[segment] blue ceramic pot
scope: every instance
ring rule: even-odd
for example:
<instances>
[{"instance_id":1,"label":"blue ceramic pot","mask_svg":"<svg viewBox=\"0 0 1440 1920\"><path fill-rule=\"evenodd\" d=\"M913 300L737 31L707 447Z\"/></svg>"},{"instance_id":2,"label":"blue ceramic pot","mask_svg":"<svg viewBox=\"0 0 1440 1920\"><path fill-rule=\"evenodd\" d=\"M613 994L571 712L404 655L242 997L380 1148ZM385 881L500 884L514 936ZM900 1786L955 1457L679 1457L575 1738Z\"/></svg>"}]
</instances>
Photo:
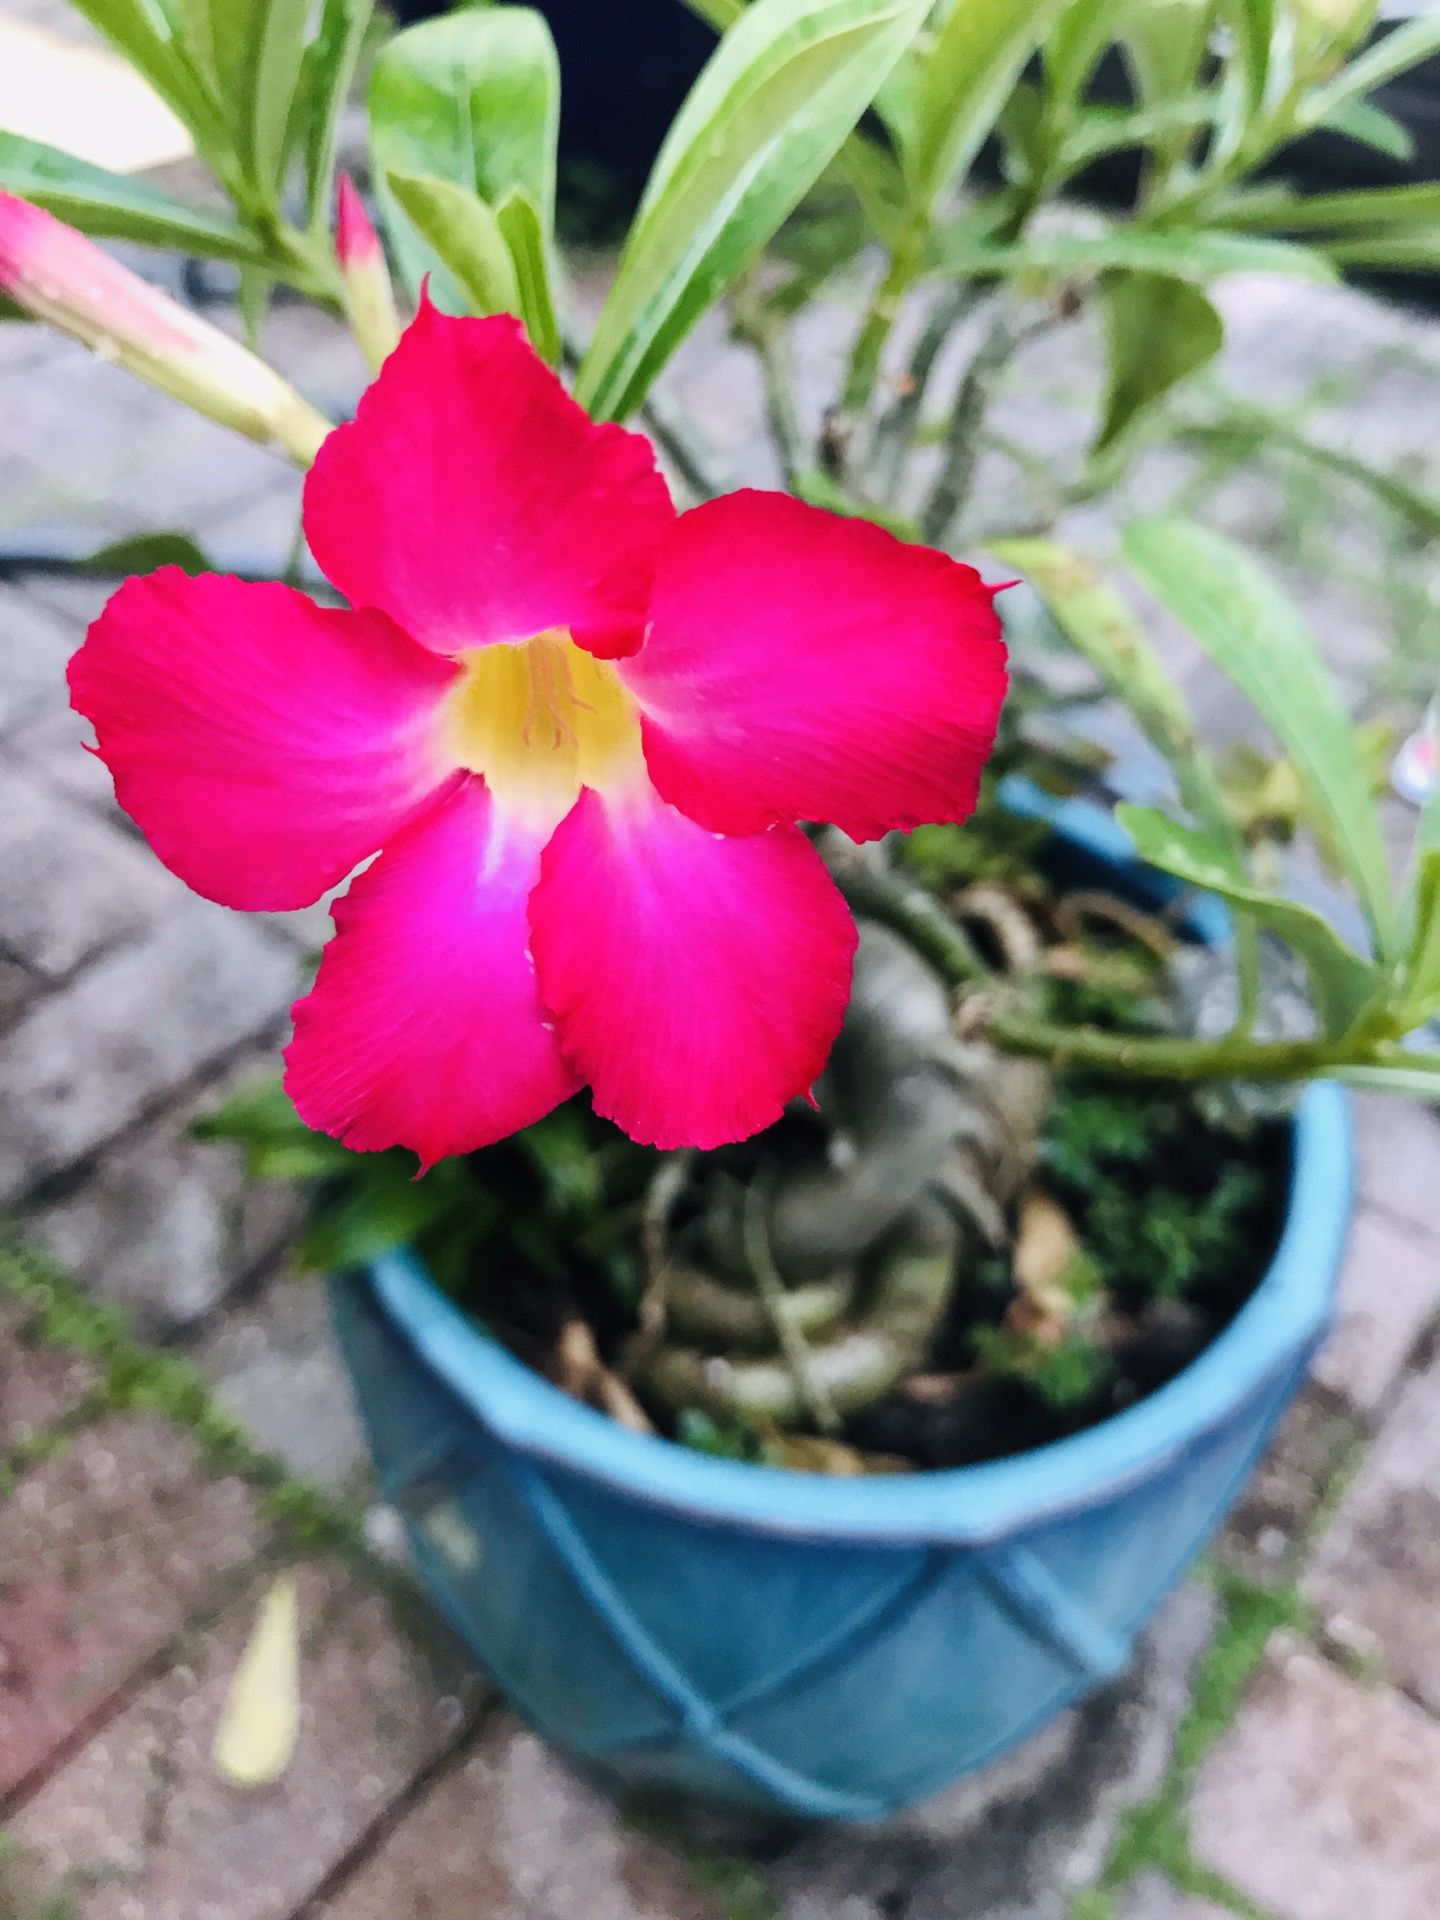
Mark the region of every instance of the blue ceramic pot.
<instances>
[{"instance_id":1,"label":"blue ceramic pot","mask_svg":"<svg viewBox=\"0 0 1440 1920\"><path fill-rule=\"evenodd\" d=\"M626 1430L555 1389L466 1321L407 1253L383 1258L333 1288L338 1331L382 1485L405 1515L419 1574L435 1600L531 1725L615 1780L664 1785L786 1814L865 1819L886 1815L986 1763L1127 1663L1135 1636L1221 1523L1294 1392L1327 1325L1351 1208L1352 1140L1346 1096L1327 1084L1307 1091L1294 1118L1288 1208L1277 1254L1252 1300L1201 1357L1163 1389L1082 1435L989 1465L896 1478L842 1479L729 1462ZM1112 826L1066 809L1067 865L1103 866L1135 896L1155 898L1168 883L1118 864Z\"/></svg>"}]
</instances>

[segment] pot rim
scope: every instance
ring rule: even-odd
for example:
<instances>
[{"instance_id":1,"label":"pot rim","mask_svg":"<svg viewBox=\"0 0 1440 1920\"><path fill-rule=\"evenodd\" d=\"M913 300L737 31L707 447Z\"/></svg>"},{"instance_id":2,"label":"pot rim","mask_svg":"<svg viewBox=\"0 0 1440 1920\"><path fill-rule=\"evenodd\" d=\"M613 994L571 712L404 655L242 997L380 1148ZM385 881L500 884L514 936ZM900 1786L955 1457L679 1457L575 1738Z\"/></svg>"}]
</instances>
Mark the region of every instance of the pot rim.
<instances>
[{"instance_id":1,"label":"pot rim","mask_svg":"<svg viewBox=\"0 0 1440 1920\"><path fill-rule=\"evenodd\" d=\"M657 1436L634 1433L550 1384L472 1323L440 1292L413 1250L381 1254L341 1284L364 1283L393 1328L467 1412L504 1444L541 1463L587 1477L626 1497L675 1510L693 1520L818 1539L849 1538L877 1543L981 1543L1095 1505L1133 1486L1230 1418L1236 1405L1289 1379L1323 1336L1350 1224L1355 1177L1350 1095L1334 1081L1308 1086L1292 1118L1292 1149L1285 1223L1271 1264L1250 1299L1220 1335L1173 1380L1127 1409L1076 1435L985 1464L902 1475L848 1478L720 1459ZM1026 782L1006 781L1006 799L1019 810L1043 816L1081 850L1133 873L1137 865L1129 838L1108 811L1084 801L1056 802ZM1220 901L1204 895L1186 918L1196 938L1219 945L1228 939L1229 922ZM1158 896L1180 888L1145 869L1147 888Z\"/></svg>"}]
</instances>

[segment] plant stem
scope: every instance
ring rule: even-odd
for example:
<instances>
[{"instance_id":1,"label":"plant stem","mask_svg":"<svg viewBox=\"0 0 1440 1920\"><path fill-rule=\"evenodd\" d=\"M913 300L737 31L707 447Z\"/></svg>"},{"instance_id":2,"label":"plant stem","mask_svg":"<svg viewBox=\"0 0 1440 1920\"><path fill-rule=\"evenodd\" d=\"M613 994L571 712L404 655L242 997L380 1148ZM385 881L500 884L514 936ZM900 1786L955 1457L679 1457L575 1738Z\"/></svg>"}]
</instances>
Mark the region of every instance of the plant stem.
<instances>
[{"instance_id":1,"label":"plant stem","mask_svg":"<svg viewBox=\"0 0 1440 1920\"><path fill-rule=\"evenodd\" d=\"M886 347L905 296L922 269L930 225L929 210L917 210L895 241L886 271L874 294L854 344L840 400L840 414L852 420L863 414L872 397Z\"/></svg>"},{"instance_id":2,"label":"plant stem","mask_svg":"<svg viewBox=\"0 0 1440 1920\"><path fill-rule=\"evenodd\" d=\"M996 1012L986 1036L1003 1049L1045 1059L1057 1070L1077 1068L1131 1078L1289 1081L1324 1075L1326 1070L1361 1064L1400 1065L1416 1059L1397 1047L1379 1047L1349 1035L1338 1040L1264 1041L1233 1033L1213 1042L1179 1036L1149 1037L1110 1033L1091 1027L1070 1028Z\"/></svg>"},{"instance_id":3,"label":"plant stem","mask_svg":"<svg viewBox=\"0 0 1440 1920\"><path fill-rule=\"evenodd\" d=\"M950 541L969 496L980 451L980 429L1002 372L1024 344L1054 323L1055 314L1048 312L1038 320L1022 322L1003 312L993 323L964 376L956 396L944 462L921 517L921 532L927 543L944 546Z\"/></svg>"},{"instance_id":4,"label":"plant stem","mask_svg":"<svg viewBox=\"0 0 1440 1920\"><path fill-rule=\"evenodd\" d=\"M903 936L951 987L989 979L989 970L966 934L924 887L874 863L861 848L849 850L839 858L827 844L827 863L837 886L855 914L884 925Z\"/></svg>"},{"instance_id":5,"label":"plant stem","mask_svg":"<svg viewBox=\"0 0 1440 1920\"><path fill-rule=\"evenodd\" d=\"M768 424L778 456L785 488L793 491L798 477L812 466L809 445L796 403L793 369L783 321L751 295L749 289L741 289L733 304L732 335L754 353L761 371Z\"/></svg>"},{"instance_id":6,"label":"plant stem","mask_svg":"<svg viewBox=\"0 0 1440 1920\"><path fill-rule=\"evenodd\" d=\"M949 290L930 312L894 401L878 420L871 449L873 465L868 482L880 499L894 499L920 418L929 382L940 354L953 331L987 295L989 287L966 281Z\"/></svg>"}]
</instances>

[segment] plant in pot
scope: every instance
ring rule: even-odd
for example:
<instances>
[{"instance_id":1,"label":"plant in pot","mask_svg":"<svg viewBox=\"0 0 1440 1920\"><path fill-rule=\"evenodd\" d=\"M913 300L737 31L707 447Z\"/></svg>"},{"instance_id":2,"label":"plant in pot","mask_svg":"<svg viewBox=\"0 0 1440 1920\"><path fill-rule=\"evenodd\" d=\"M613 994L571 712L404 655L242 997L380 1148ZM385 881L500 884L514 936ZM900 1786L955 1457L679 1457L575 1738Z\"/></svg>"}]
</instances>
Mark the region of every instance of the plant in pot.
<instances>
[{"instance_id":1,"label":"plant in pot","mask_svg":"<svg viewBox=\"0 0 1440 1920\"><path fill-rule=\"evenodd\" d=\"M165 860L203 893L250 910L300 906L356 870L278 1085L243 1095L205 1129L246 1143L256 1172L315 1184L305 1258L335 1274L336 1318L379 1470L430 1589L533 1722L607 1773L814 1815L872 1817L943 1785L1124 1663L1133 1636L1232 1500L1322 1334L1349 1210L1345 1097L1332 1080L1433 1097L1440 1063L1409 1040L1440 1007L1440 837L1426 815L1403 886L1392 884L1366 754L1297 611L1244 552L1176 515L1127 526L1115 582L1057 538L1066 507L1103 498L1224 332L1201 283L1241 265L1312 275L1422 252L1431 200L1382 192L1304 201L1248 176L1312 124L1378 138L1361 12L1236 6L1224 36L1192 0L1013 8L1006 0L770 0L706 11L725 32L667 139L589 342L573 338L552 238L556 61L537 14L473 7L388 40L369 78L372 175L394 262L419 313L402 337L386 254L348 180L330 241L335 133L367 10L338 0L315 23L261 6L100 22L187 121L235 211L215 214L0 135L0 286L19 305L308 469L305 532L347 608L290 589L161 569L115 595L70 670L125 804ZM733 493L655 378L702 315L727 298L734 335L757 354L784 493ZM1095 308L1107 341L1095 436L1066 473L996 439L986 419L1009 362ZM1262 806L1208 756L1119 576L1159 601L1250 699L1282 750ZM1093 801L1094 753L1064 737L1032 654L1042 616L1171 769L1166 805L1107 812ZM254 352L276 282L345 313L378 374L353 423L335 430ZM207 253L239 265L250 348L178 307L51 215L101 235ZM828 289L863 296L837 392L818 420L796 402L793 322ZM1054 204L1088 159L1118 144L1144 155L1137 206L1101 225ZM1351 889L1358 935L1290 894L1278 848L1302 828ZM972 519L983 450L1038 484L1003 524ZM1133 108L1086 106L1085 78L1113 39L1133 64ZM994 588L950 554L975 545L1004 570L1016 682L1007 710ZM1434 503L1351 460L1345 475L1421 525ZM992 132L1006 157L1002 185L962 205L956 187ZM693 508L676 520L645 440L613 423L638 412ZM1440 38L1420 22L1383 43L1390 73Z\"/></svg>"}]
</instances>

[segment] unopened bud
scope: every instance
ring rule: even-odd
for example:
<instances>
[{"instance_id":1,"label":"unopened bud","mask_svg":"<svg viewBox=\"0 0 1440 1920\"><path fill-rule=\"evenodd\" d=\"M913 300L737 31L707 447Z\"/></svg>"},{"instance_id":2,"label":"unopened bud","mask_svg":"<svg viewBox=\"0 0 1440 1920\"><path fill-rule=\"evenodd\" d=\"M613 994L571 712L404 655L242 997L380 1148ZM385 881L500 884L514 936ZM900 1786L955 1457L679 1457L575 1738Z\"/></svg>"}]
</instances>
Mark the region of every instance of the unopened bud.
<instances>
[{"instance_id":1,"label":"unopened bud","mask_svg":"<svg viewBox=\"0 0 1440 1920\"><path fill-rule=\"evenodd\" d=\"M342 172L338 179L336 250L351 327L372 372L377 372L401 337L393 289L382 246L351 176Z\"/></svg>"},{"instance_id":2,"label":"unopened bud","mask_svg":"<svg viewBox=\"0 0 1440 1920\"><path fill-rule=\"evenodd\" d=\"M113 259L79 232L30 203L0 189L0 290L22 309L208 417L263 444L276 444L303 468L309 466L331 426L294 388L243 346Z\"/></svg>"}]
</instances>

